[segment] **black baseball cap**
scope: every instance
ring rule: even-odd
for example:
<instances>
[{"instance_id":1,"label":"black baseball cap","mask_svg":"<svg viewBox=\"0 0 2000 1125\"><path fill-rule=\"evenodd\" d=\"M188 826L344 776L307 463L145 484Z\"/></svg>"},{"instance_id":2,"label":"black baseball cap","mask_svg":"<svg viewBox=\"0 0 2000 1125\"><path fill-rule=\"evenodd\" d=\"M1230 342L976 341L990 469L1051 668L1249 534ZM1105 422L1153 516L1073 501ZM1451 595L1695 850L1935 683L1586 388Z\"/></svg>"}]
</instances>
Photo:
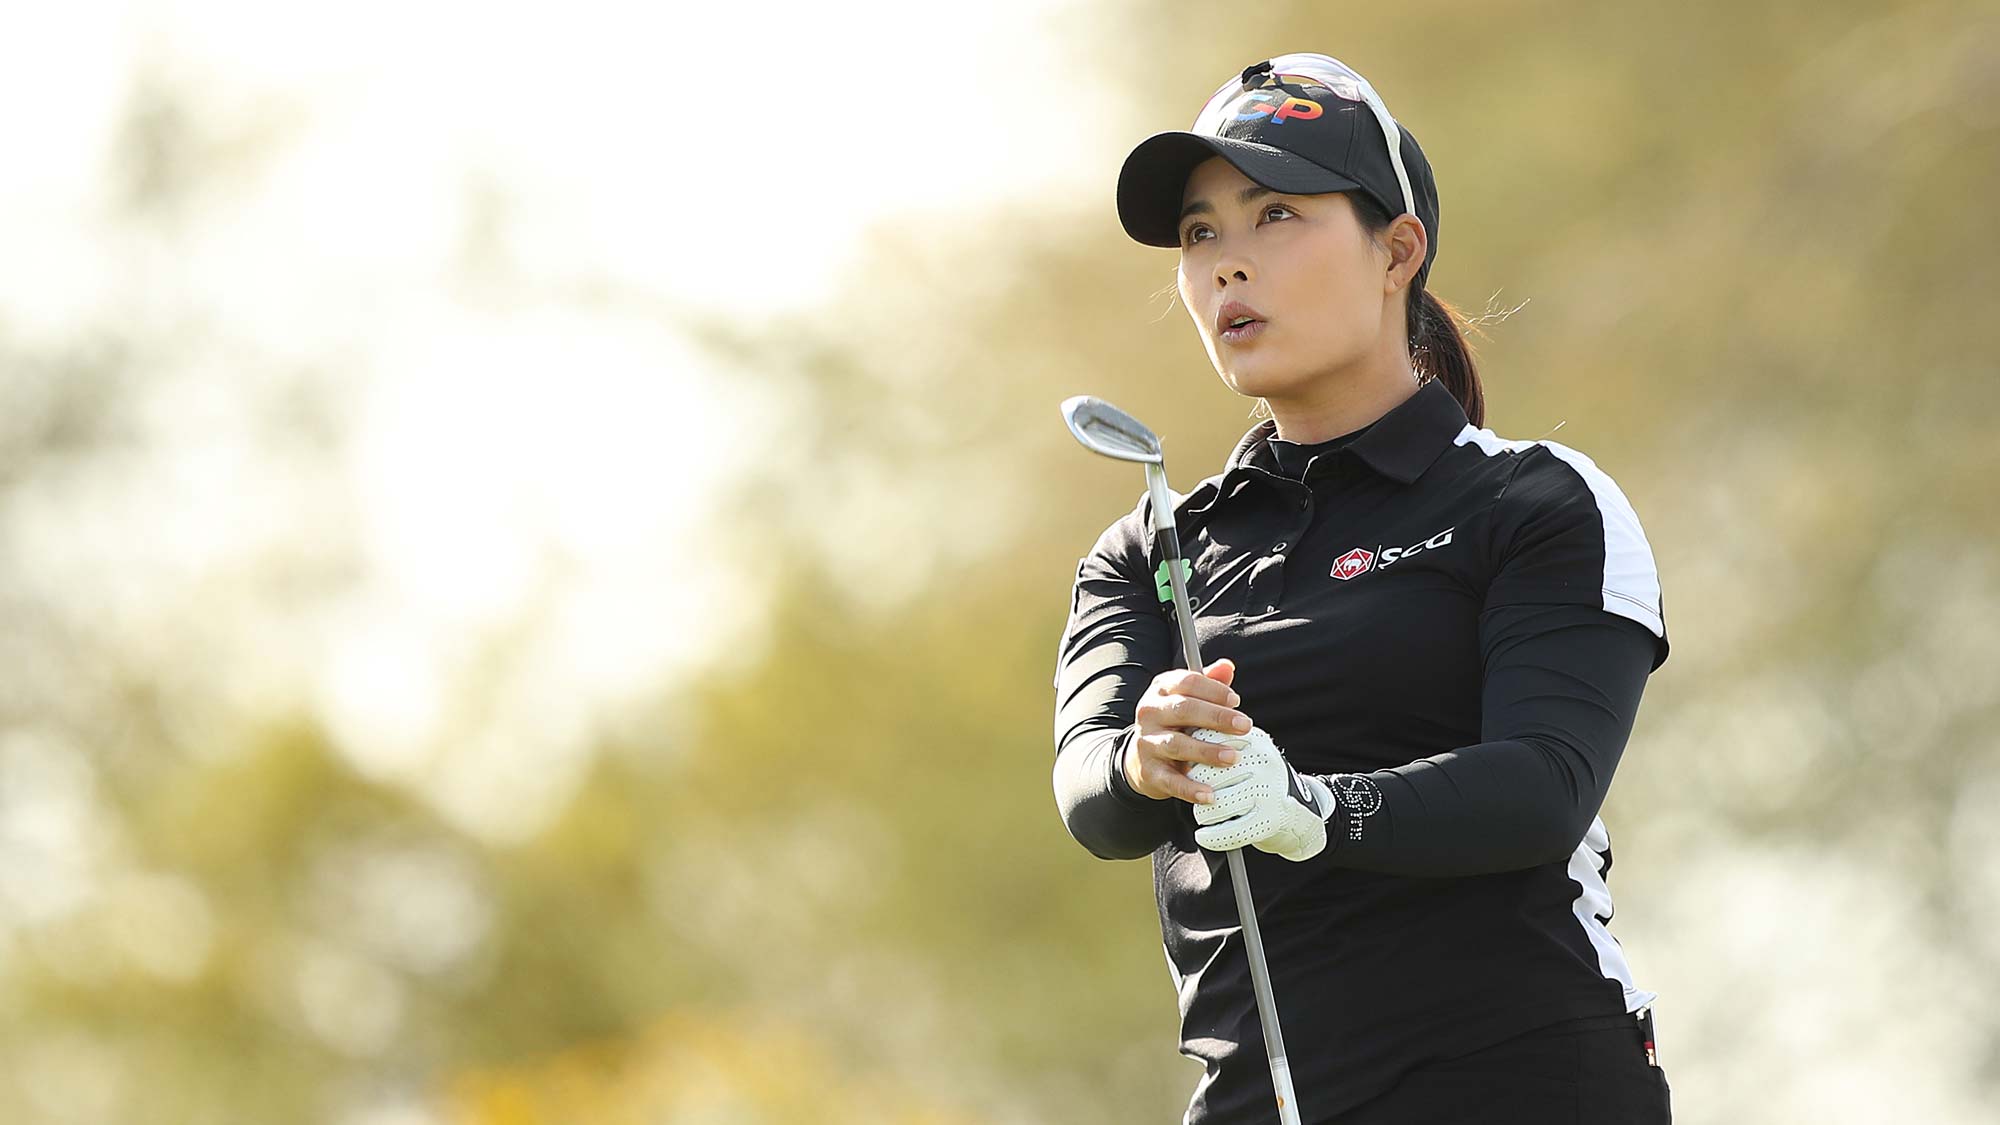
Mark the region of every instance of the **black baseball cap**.
<instances>
[{"instance_id":1,"label":"black baseball cap","mask_svg":"<svg viewBox=\"0 0 2000 1125\"><path fill-rule=\"evenodd\" d=\"M1394 120L1370 84L1348 66L1322 53L1292 53L1254 63L1222 84L1204 105L1191 130L1162 132L1145 139L1128 155L1118 178L1117 203L1122 226L1135 241L1153 246L1176 248L1182 196L1189 173L1206 159L1221 155L1252 181L1291 195L1361 190L1379 202L1392 216L1413 213L1427 230L1429 248L1414 282L1421 287L1438 250L1438 202L1432 169L1413 135Z\"/></svg>"}]
</instances>

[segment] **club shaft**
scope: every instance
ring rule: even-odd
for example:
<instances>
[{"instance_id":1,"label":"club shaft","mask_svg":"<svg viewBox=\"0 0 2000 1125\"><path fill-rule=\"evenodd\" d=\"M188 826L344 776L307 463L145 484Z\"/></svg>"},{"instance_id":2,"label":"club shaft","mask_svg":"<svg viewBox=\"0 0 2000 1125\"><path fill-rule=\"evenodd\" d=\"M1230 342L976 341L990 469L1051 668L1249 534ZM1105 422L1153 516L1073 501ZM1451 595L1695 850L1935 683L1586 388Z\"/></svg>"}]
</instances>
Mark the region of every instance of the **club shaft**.
<instances>
[{"instance_id":1,"label":"club shaft","mask_svg":"<svg viewBox=\"0 0 2000 1125\"><path fill-rule=\"evenodd\" d=\"M1301 1125L1255 907L1241 848L1224 852L1235 897L1261 1026L1267 1051L1281 1125ZM1165 560L1185 666L1194 672L1203 670L1191 604L1182 572L1181 552L1162 465L1147 463L1146 470L1155 513L1154 528L1157 551Z\"/></svg>"}]
</instances>

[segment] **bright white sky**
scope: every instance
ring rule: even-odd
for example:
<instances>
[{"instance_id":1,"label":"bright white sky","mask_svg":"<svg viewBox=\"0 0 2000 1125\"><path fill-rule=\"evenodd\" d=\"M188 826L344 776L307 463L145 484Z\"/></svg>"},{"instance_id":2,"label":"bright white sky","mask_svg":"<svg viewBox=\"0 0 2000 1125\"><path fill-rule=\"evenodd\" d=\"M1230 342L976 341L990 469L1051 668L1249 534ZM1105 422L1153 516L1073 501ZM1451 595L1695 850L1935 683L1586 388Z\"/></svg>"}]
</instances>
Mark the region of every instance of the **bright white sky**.
<instances>
[{"instance_id":1,"label":"bright white sky","mask_svg":"<svg viewBox=\"0 0 2000 1125\"><path fill-rule=\"evenodd\" d=\"M115 480L44 489L8 515L46 597L92 600L161 665L224 663L246 707L303 699L328 717L358 764L421 787L469 826L498 835L526 830L559 801L590 728L755 617L697 533L705 485L741 455L729 436L757 413L740 377L697 356L651 308L691 310L748 324L825 298L872 221L919 211L934 217L1050 192L1109 194L1116 144L1082 111L1096 72L1057 54L1083 45L1060 29L1082 11L1064 0L1018 0L977 12L915 0L823 4L574 4L509 13L501 6L366 2L321 7L179 0L158 4L68 2L15 13L0 47L0 248L0 330L20 349L56 351L110 328L177 345L159 351L139 410L156 459ZM183 92L217 184L166 228L114 223L110 150L136 82L148 72ZM326 481L257 434L258 384L291 364L323 370L342 418L340 476ZM359 556L362 593L333 607L265 603L244 592L317 554ZM606 281L638 301L593 308L566 295L581 281ZM501 238L483 253L467 249L488 205ZM497 640L513 658L474 673L481 650Z\"/></svg>"}]
</instances>

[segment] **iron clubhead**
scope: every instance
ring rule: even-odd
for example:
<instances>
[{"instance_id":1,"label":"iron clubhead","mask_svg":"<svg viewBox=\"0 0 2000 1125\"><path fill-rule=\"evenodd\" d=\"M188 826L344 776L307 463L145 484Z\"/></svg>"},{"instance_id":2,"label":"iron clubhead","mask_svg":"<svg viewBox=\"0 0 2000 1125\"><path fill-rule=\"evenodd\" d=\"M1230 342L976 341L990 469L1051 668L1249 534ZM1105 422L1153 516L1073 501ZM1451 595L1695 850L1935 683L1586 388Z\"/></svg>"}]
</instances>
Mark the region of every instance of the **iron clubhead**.
<instances>
[{"instance_id":1,"label":"iron clubhead","mask_svg":"<svg viewBox=\"0 0 2000 1125\"><path fill-rule=\"evenodd\" d=\"M1061 408L1067 426L1077 440L1093 452L1117 459L1155 464L1163 463L1162 445L1157 435L1131 415L1102 399L1088 395L1077 395L1064 400Z\"/></svg>"}]
</instances>

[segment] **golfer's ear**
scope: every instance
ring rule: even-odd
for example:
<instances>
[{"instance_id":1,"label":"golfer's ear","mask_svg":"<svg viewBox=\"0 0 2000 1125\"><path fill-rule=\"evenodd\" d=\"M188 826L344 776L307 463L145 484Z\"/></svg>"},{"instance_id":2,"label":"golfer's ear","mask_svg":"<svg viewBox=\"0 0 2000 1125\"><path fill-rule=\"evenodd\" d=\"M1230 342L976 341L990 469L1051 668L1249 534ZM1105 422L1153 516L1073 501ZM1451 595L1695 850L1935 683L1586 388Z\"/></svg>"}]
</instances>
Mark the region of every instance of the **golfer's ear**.
<instances>
[{"instance_id":1,"label":"golfer's ear","mask_svg":"<svg viewBox=\"0 0 2000 1125\"><path fill-rule=\"evenodd\" d=\"M1392 291L1410 284L1428 256L1428 239L1420 221L1410 214L1397 217L1385 234L1390 253L1385 285Z\"/></svg>"}]
</instances>

